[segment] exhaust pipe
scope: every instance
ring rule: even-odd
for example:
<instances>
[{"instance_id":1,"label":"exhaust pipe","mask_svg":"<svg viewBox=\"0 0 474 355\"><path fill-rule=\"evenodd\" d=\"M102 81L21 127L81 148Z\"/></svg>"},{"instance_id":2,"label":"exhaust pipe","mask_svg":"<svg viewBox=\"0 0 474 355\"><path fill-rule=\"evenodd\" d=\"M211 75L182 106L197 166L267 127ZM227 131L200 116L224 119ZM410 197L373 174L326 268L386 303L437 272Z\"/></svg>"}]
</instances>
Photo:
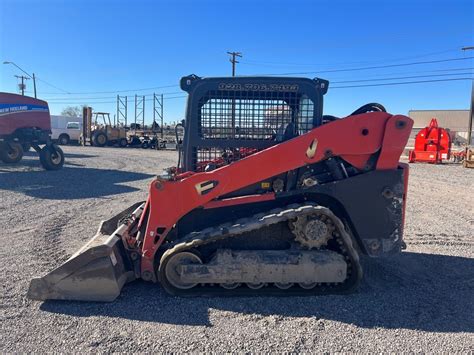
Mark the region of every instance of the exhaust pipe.
<instances>
[{"instance_id":1,"label":"exhaust pipe","mask_svg":"<svg viewBox=\"0 0 474 355\"><path fill-rule=\"evenodd\" d=\"M122 240L123 233L129 228L129 224L125 222L118 225L123 218L132 215L137 221L144 209L144 202L135 204L108 220L102 222L96 235L64 263L57 268L41 278L35 278L31 281L27 295L30 299L39 300L55 299L60 300L96 301L109 302L115 300L119 295L124 284L132 281L136 278L132 265L125 250Z\"/></svg>"}]
</instances>

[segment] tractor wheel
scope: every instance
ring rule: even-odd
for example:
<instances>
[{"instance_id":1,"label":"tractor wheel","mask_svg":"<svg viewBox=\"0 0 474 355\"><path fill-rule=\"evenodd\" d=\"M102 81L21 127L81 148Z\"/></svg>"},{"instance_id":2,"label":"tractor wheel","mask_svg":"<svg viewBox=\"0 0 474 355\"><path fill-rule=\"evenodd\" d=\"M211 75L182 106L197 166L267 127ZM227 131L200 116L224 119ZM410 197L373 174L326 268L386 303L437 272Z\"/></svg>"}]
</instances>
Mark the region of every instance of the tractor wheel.
<instances>
[{"instance_id":1,"label":"tractor wheel","mask_svg":"<svg viewBox=\"0 0 474 355\"><path fill-rule=\"evenodd\" d=\"M146 149L150 148L149 147L149 143L147 142L143 142L141 146L141 148Z\"/></svg>"},{"instance_id":2,"label":"tractor wheel","mask_svg":"<svg viewBox=\"0 0 474 355\"><path fill-rule=\"evenodd\" d=\"M106 134L102 132L98 132L94 134L92 138L93 144L94 146L103 147L107 144L108 139Z\"/></svg>"},{"instance_id":3,"label":"tractor wheel","mask_svg":"<svg viewBox=\"0 0 474 355\"><path fill-rule=\"evenodd\" d=\"M119 141L119 147L123 148L127 147L128 143L127 139L125 138L121 138Z\"/></svg>"},{"instance_id":4,"label":"tractor wheel","mask_svg":"<svg viewBox=\"0 0 474 355\"><path fill-rule=\"evenodd\" d=\"M20 161L22 159L23 155L23 148L21 144L16 142L10 142L3 144L1 148L0 149L0 160L1 160L5 163L11 164L12 163L16 163Z\"/></svg>"},{"instance_id":5,"label":"tractor wheel","mask_svg":"<svg viewBox=\"0 0 474 355\"><path fill-rule=\"evenodd\" d=\"M58 139L58 143L61 145L65 145L69 144L70 138L67 134L61 134Z\"/></svg>"},{"instance_id":6,"label":"tractor wheel","mask_svg":"<svg viewBox=\"0 0 474 355\"><path fill-rule=\"evenodd\" d=\"M57 170L61 169L64 163L64 154L61 148L55 145L46 146L41 149L40 154L40 161L43 167L47 170Z\"/></svg>"}]
</instances>

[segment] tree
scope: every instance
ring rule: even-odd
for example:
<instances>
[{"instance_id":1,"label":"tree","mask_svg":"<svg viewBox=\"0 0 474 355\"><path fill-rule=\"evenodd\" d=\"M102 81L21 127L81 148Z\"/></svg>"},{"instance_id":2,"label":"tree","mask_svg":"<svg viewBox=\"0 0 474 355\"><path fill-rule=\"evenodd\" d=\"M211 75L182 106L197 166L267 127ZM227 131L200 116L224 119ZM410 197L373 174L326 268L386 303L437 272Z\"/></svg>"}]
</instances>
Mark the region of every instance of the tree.
<instances>
[{"instance_id":1,"label":"tree","mask_svg":"<svg viewBox=\"0 0 474 355\"><path fill-rule=\"evenodd\" d=\"M62 110L61 115L63 116L78 117L82 116L82 107L80 106L67 106Z\"/></svg>"}]
</instances>

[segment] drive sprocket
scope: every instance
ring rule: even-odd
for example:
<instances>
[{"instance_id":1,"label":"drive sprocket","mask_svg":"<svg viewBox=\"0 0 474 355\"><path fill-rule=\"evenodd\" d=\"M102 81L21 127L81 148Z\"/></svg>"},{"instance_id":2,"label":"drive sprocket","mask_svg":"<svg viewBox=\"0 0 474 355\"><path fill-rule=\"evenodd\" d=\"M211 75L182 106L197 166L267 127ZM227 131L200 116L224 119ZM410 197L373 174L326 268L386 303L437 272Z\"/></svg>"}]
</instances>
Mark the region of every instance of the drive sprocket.
<instances>
[{"instance_id":1,"label":"drive sprocket","mask_svg":"<svg viewBox=\"0 0 474 355\"><path fill-rule=\"evenodd\" d=\"M295 236L295 241L299 243L303 247L309 249L319 249L327 244L330 239L332 238L335 227L331 220L324 214L318 215L308 215L298 216L295 221L290 221L290 226Z\"/></svg>"}]
</instances>

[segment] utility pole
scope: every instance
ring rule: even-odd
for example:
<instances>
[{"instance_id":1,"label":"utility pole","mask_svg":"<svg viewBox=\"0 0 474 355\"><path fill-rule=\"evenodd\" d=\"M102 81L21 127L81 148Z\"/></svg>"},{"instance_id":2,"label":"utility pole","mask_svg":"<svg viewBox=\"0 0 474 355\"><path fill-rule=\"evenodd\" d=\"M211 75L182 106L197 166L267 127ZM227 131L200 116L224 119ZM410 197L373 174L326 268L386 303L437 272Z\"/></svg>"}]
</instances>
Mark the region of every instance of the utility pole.
<instances>
[{"instance_id":1,"label":"utility pole","mask_svg":"<svg viewBox=\"0 0 474 355\"><path fill-rule=\"evenodd\" d=\"M471 90L471 94L470 113L468 126L468 130L467 137L468 145L471 146L472 140L473 118L474 113L473 109L474 103L474 79L472 82Z\"/></svg>"},{"instance_id":2,"label":"utility pole","mask_svg":"<svg viewBox=\"0 0 474 355\"><path fill-rule=\"evenodd\" d=\"M31 75L25 71L23 69L13 62L8 61L4 61L3 64L9 64L13 65L19 69L20 70L27 75L28 75L29 78L33 79L34 91L34 97L37 98L36 85L36 78L34 72L31 77ZM24 95L24 90L22 90L22 95ZM23 80L22 78L22 82L23 84ZM27 80L29 79L27 78L26 78Z\"/></svg>"},{"instance_id":3,"label":"utility pole","mask_svg":"<svg viewBox=\"0 0 474 355\"><path fill-rule=\"evenodd\" d=\"M32 73L32 76L34 88L34 97L37 98L36 85L36 78L34 73Z\"/></svg>"},{"instance_id":4,"label":"utility pole","mask_svg":"<svg viewBox=\"0 0 474 355\"><path fill-rule=\"evenodd\" d=\"M21 91L22 96L24 96L24 93L26 86L24 83L25 80L29 80L29 78L22 75L22 76L15 75L16 78L21 79L21 84L19 84L19 87Z\"/></svg>"},{"instance_id":5,"label":"utility pole","mask_svg":"<svg viewBox=\"0 0 474 355\"><path fill-rule=\"evenodd\" d=\"M161 126L161 137L163 140L164 136L164 130L163 126L164 122L164 113L163 106L164 102L163 100L164 98L162 93L161 95Z\"/></svg>"},{"instance_id":6,"label":"utility pole","mask_svg":"<svg viewBox=\"0 0 474 355\"><path fill-rule=\"evenodd\" d=\"M467 136L467 140L468 146L471 146L472 142L472 132L474 116L473 105L474 107L474 81L472 81L471 85L471 95L470 110L468 128ZM474 46L469 46L461 48L462 51L473 50L474 50Z\"/></svg>"},{"instance_id":7,"label":"utility pole","mask_svg":"<svg viewBox=\"0 0 474 355\"><path fill-rule=\"evenodd\" d=\"M226 52L232 57L228 59L232 64L232 74L233 78L235 75L235 71L236 63L238 63L240 62L235 59L238 57L242 58L242 53L240 52Z\"/></svg>"},{"instance_id":8,"label":"utility pole","mask_svg":"<svg viewBox=\"0 0 474 355\"><path fill-rule=\"evenodd\" d=\"M232 64L232 77L235 77L235 71L236 63L240 63L235 59L238 57L242 58L242 53L240 52L228 52L230 51L226 52L232 57L228 59ZM232 99L231 112L231 118L232 136L235 137L236 130L235 129L235 99Z\"/></svg>"}]
</instances>

